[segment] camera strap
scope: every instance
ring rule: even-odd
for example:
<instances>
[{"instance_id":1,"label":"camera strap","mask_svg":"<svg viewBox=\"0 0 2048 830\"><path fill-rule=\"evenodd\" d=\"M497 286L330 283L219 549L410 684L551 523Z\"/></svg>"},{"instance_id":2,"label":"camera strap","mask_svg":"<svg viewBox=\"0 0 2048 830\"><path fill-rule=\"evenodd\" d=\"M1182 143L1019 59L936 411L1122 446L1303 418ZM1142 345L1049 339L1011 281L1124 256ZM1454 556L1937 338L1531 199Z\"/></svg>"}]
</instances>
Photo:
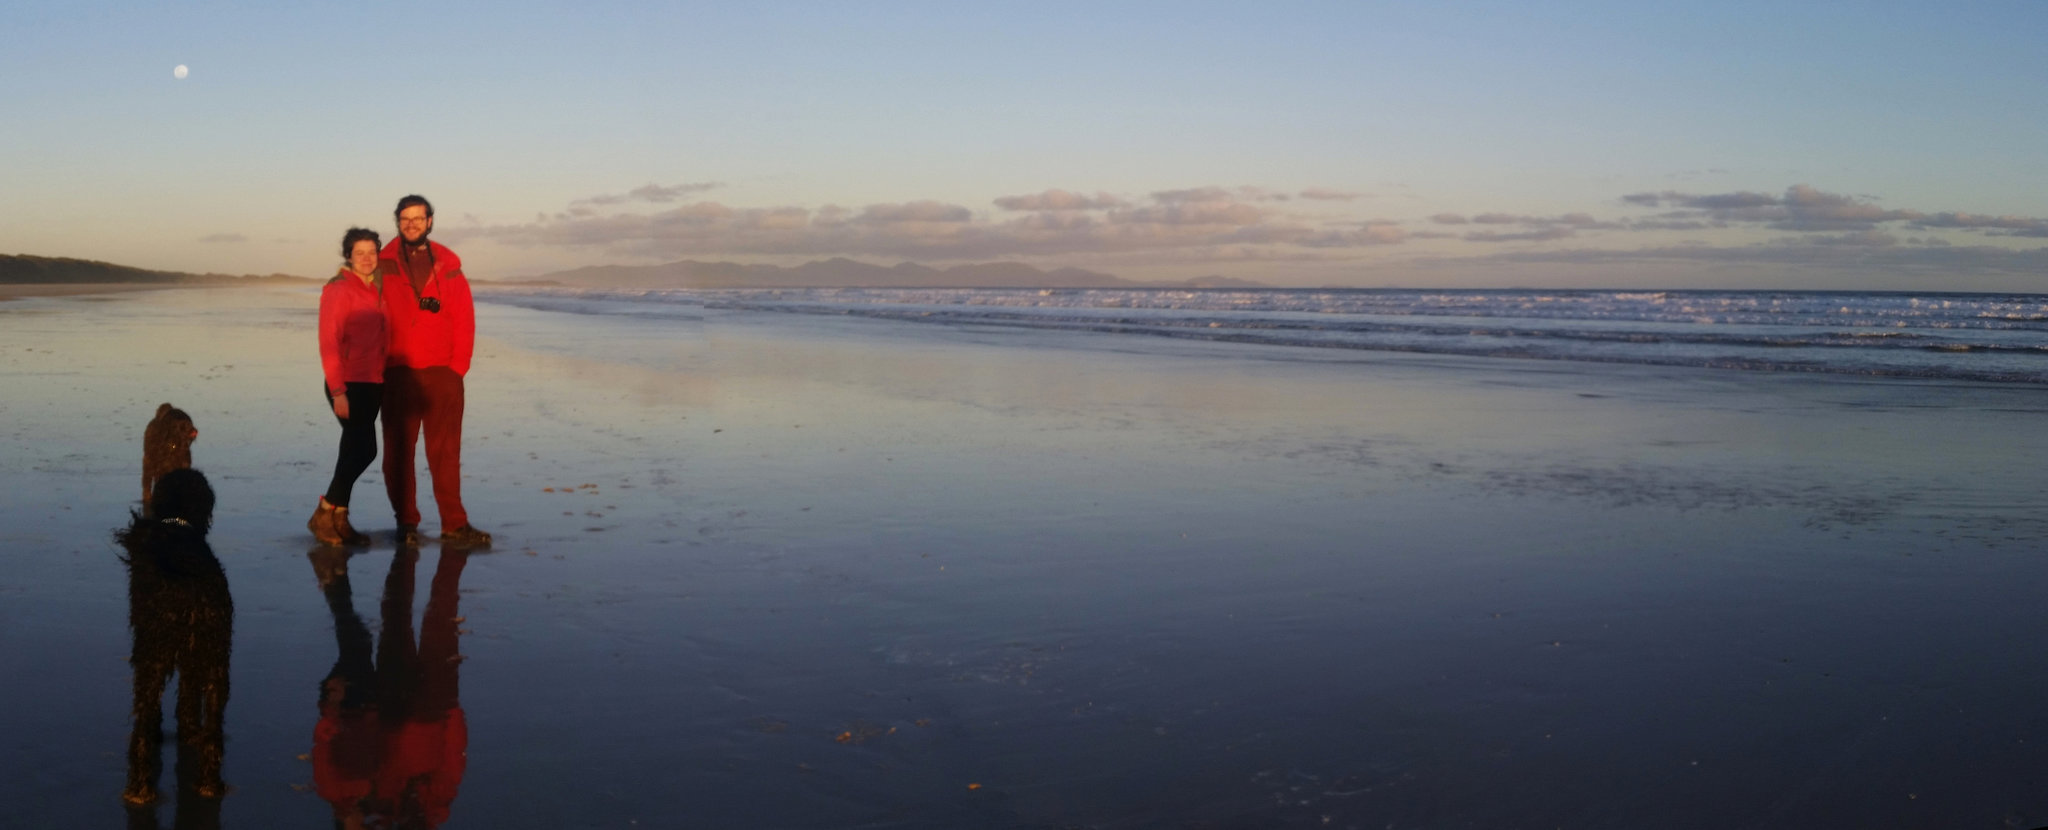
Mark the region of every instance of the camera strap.
<instances>
[{"instance_id":1,"label":"camera strap","mask_svg":"<svg viewBox=\"0 0 2048 830\"><path fill-rule=\"evenodd\" d=\"M399 264L408 286L415 296L416 304L424 301L423 286L433 280L436 263L436 258L432 249L432 244L423 240L422 245L427 253L428 270L426 279L417 281L412 278L411 270L411 257L406 243L400 239Z\"/></svg>"}]
</instances>

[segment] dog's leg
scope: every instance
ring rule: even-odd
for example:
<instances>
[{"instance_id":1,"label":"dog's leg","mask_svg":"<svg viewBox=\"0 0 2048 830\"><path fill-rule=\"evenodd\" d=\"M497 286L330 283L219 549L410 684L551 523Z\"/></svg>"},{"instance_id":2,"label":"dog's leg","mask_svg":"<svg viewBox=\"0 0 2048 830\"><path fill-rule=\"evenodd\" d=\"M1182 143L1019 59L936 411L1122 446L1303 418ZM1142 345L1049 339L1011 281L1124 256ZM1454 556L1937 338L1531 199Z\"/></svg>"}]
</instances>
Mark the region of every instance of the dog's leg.
<instances>
[{"instance_id":1,"label":"dog's leg","mask_svg":"<svg viewBox=\"0 0 2048 830\"><path fill-rule=\"evenodd\" d=\"M220 830L223 799L220 791L206 793L206 777L205 766L209 756L197 752L197 748L181 746L177 765L178 791L174 813L174 827L180 830Z\"/></svg>"},{"instance_id":2,"label":"dog's leg","mask_svg":"<svg viewBox=\"0 0 2048 830\"><path fill-rule=\"evenodd\" d=\"M139 647L133 657L133 730L129 739L127 783L123 791L123 800L136 805L151 803L157 796L157 784L161 771L160 751L163 738L162 727L162 694L169 677L170 667Z\"/></svg>"},{"instance_id":3,"label":"dog's leg","mask_svg":"<svg viewBox=\"0 0 2048 830\"><path fill-rule=\"evenodd\" d=\"M196 754L196 762L188 791L203 798L218 798L226 793L221 773L224 754L224 715L228 697L229 676L225 633L217 647L210 648L206 643L199 647L209 652L191 663L204 663L197 671L190 664L182 674L180 688L181 712L185 711L182 703L188 696L196 700L191 719L180 723L181 764L187 752Z\"/></svg>"}]
</instances>

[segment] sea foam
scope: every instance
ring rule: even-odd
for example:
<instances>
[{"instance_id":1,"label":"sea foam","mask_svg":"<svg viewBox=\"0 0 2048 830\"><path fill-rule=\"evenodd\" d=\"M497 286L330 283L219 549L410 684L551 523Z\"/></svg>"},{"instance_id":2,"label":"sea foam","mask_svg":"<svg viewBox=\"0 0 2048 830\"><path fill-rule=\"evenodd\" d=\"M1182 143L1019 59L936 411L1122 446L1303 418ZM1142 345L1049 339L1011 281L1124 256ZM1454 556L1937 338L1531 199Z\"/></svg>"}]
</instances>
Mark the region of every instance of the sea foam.
<instances>
[{"instance_id":1,"label":"sea foam","mask_svg":"<svg viewBox=\"0 0 2048 830\"><path fill-rule=\"evenodd\" d=\"M685 290L638 290L500 286L478 289L481 299L561 311L662 316L698 309L844 315L930 324L993 326L1198 339L1246 344L1588 361L2048 384L2048 296L1870 292L1614 291L1330 289L1216 290L1168 289L950 289L820 288Z\"/></svg>"}]
</instances>

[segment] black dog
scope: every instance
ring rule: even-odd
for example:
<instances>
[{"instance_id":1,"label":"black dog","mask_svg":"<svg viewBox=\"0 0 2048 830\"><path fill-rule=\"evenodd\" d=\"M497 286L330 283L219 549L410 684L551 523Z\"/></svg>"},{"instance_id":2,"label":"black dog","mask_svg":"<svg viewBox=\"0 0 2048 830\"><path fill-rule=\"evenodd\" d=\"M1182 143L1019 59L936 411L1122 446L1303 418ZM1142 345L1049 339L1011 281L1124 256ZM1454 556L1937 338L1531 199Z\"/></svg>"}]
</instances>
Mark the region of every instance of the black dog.
<instances>
[{"instance_id":1,"label":"black dog","mask_svg":"<svg viewBox=\"0 0 2048 830\"><path fill-rule=\"evenodd\" d=\"M179 675L176 718L178 739L179 827L216 824L220 798L226 790L220 775L224 750L224 715L228 696L233 607L225 572L207 542L215 497L204 475L193 469L176 469L156 480L148 516L132 513L130 525L115 534L129 572L130 623L133 631L133 729L128 748L128 775L122 798L135 808L157 799L163 736L162 695L172 674ZM215 822L189 813L210 810Z\"/></svg>"}]
</instances>

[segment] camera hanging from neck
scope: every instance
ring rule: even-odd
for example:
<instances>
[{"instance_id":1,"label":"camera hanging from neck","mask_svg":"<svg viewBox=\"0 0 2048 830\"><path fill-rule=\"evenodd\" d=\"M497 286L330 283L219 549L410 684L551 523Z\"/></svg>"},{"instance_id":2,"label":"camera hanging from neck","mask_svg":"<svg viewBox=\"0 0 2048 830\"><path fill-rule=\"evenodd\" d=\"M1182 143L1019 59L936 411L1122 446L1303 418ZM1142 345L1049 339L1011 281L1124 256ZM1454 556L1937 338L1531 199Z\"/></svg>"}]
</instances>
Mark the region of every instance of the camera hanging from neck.
<instances>
[{"instance_id":1,"label":"camera hanging from neck","mask_svg":"<svg viewBox=\"0 0 2048 830\"><path fill-rule=\"evenodd\" d=\"M435 258L431 245L423 238L417 245L401 242L400 265L405 274L407 283L415 297L420 310L430 313L438 313L441 309L440 298L425 296L422 292L423 283L431 280L435 264ZM426 279L413 279L412 251L417 249L425 251L428 264Z\"/></svg>"}]
</instances>

